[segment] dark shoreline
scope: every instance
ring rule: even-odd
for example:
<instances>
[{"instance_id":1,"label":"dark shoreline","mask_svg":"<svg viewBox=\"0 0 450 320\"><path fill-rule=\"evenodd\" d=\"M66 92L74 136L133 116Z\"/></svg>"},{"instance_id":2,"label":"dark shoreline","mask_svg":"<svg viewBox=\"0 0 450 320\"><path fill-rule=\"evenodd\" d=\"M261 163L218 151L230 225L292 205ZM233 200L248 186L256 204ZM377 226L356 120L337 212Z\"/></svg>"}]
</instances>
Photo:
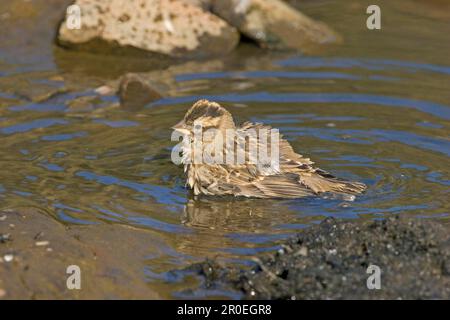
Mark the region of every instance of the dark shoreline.
<instances>
[{"instance_id":1,"label":"dark shoreline","mask_svg":"<svg viewBox=\"0 0 450 320\"><path fill-rule=\"evenodd\" d=\"M235 290L242 293L242 299L450 299L450 239L447 226L436 221L414 220L407 218L392 217L384 220L365 222L342 221L330 218L287 241L278 252L254 258L257 266L249 270L221 265L214 260L192 265L188 270L197 274L202 278L206 289L216 289ZM369 290L367 286L367 280L372 274L367 273L368 265L375 265L381 268L381 288Z\"/></svg>"}]
</instances>

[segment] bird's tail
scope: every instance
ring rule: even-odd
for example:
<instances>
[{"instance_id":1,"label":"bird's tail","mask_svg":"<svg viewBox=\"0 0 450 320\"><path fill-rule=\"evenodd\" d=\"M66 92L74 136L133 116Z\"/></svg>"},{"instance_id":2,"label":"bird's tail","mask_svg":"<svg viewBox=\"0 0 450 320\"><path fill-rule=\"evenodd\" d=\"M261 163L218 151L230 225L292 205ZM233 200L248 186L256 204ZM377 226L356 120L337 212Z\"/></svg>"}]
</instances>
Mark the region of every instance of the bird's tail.
<instances>
[{"instance_id":1,"label":"bird's tail","mask_svg":"<svg viewBox=\"0 0 450 320\"><path fill-rule=\"evenodd\" d=\"M347 194L360 194L366 190L366 185L362 183L358 182L354 182L342 180L335 177L325 172L322 173L318 172L306 177L301 176L301 182L316 193L330 192L334 193Z\"/></svg>"}]
</instances>

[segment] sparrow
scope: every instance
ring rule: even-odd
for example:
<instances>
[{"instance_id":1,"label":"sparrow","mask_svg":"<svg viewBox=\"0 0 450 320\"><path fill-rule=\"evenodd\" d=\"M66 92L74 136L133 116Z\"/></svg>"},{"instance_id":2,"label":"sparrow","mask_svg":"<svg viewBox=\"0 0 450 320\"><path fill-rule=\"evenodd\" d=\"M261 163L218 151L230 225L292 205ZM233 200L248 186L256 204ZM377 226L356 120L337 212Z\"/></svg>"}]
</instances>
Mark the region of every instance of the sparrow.
<instances>
[{"instance_id":1,"label":"sparrow","mask_svg":"<svg viewBox=\"0 0 450 320\"><path fill-rule=\"evenodd\" d=\"M194 195L225 196L256 198L297 198L309 196L315 196L327 193L347 195L356 195L362 193L367 187L362 183L342 180L323 170L314 166L314 162L295 152L289 143L281 134L277 137L278 149L278 166L274 168L267 164L259 165L251 161L249 146L239 147L235 141L223 143L223 152L225 156L232 149L241 148L245 155L245 161L238 163L197 163L189 160L193 149L195 130L200 125L203 130L214 129L215 135L224 134L228 130L234 130L241 133L252 132L262 129L271 130L271 127L260 123L245 122L239 128L235 125L232 115L223 107L217 103L203 99L198 101L188 110L183 119L172 128L188 137L181 148L181 162L187 175L186 186L193 190ZM215 140L213 135L208 141Z\"/></svg>"}]
</instances>

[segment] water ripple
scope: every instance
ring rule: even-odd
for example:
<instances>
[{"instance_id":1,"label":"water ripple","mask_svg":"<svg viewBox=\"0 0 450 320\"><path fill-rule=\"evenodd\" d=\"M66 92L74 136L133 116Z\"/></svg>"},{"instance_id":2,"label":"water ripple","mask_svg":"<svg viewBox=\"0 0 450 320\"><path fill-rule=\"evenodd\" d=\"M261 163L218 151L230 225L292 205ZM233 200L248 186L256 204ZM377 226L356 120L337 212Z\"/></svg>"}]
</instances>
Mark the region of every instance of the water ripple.
<instances>
[{"instance_id":1,"label":"water ripple","mask_svg":"<svg viewBox=\"0 0 450 320\"><path fill-rule=\"evenodd\" d=\"M200 99L207 99L219 102L232 102L236 103L249 102L297 103L320 103L327 104L331 103L335 104L340 103L367 104L407 108L415 109L435 116L443 119L450 120L450 107L448 106L428 101L408 99L408 98L377 95L347 93L286 93L280 94L265 92L256 92L247 94L239 94L235 93L231 94L194 96L190 96L167 98L162 99L151 105L166 105L184 103L192 103Z\"/></svg>"},{"instance_id":2,"label":"water ripple","mask_svg":"<svg viewBox=\"0 0 450 320\"><path fill-rule=\"evenodd\" d=\"M450 75L450 67L448 66L438 65L423 63L383 59L371 59L333 58L306 57L295 57L276 62L275 64L285 67L321 68L327 67L328 68L341 68L345 69L360 68L371 70L384 70L388 69L392 71L392 67L398 68L410 72L421 71L425 71L439 73L447 75Z\"/></svg>"},{"instance_id":3,"label":"water ripple","mask_svg":"<svg viewBox=\"0 0 450 320\"><path fill-rule=\"evenodd\" d=\"M115 185L125 187L133 190L150 196L158 202L164 204L172 205L176 203L181 204L185 202L185 198L175 195L171 189L160 186L139 183L131 181L123 180L113 176L104 175L100 175L87 171L78 171L75 175L79 177L83 178L89 181L95 181L102 184L107 185Z\"/></svg>"},{"instance_id":4,"label":"water ripple","mask_svg":"<svg viewBox=\"0 0 450 320\"><path fill-rule=\"evenodd\" d=\"M61 119L37 119L39 120L34 120L29 122L21 123L14 125L0 128L0 132L7 135L17 133L22 133L33 130L39 128L44 128L56 125L65 125L69 123L67 120Z\"/></svg>"}]
</instances>

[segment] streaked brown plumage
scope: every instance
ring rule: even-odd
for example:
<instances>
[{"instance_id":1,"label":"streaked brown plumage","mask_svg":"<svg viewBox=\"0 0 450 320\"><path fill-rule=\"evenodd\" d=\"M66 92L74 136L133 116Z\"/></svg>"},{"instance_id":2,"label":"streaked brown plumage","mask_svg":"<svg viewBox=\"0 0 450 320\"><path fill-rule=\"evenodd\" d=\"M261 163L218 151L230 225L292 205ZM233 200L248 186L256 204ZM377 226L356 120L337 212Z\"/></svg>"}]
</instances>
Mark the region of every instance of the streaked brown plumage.
<instances>
[{"instance_id":1,"label":"streaked brown plumage","mask_svg":"<svg viewBox=\"0 0 450 320\"><path fill-rule=\"evenodd\" d=\"M263 198L296 198L313 195L317 195L325 192L354 195L363 192L366 187L363 183L340 180L329 173L313 166L313 162L294 151L291 146L280 134L279 139L279 147L280 163L278 172L268 172L253 164L248 163L240 164L202 164L184 163L186 173L187 171L187 186L193 190L195 195L226 195ZM271 127L262 124L245 122L239 129L235 126L232 116L228 111L217 103L206 100L199 100L188 110L183 120L173 127L176 130L193 133L194 121L201 124L204 129L215 128L223 132L227 129L237 129L244 130L264 128L271 129ZM225 147L224 152L228 152Z\"/></svg>"}]
</instances>

